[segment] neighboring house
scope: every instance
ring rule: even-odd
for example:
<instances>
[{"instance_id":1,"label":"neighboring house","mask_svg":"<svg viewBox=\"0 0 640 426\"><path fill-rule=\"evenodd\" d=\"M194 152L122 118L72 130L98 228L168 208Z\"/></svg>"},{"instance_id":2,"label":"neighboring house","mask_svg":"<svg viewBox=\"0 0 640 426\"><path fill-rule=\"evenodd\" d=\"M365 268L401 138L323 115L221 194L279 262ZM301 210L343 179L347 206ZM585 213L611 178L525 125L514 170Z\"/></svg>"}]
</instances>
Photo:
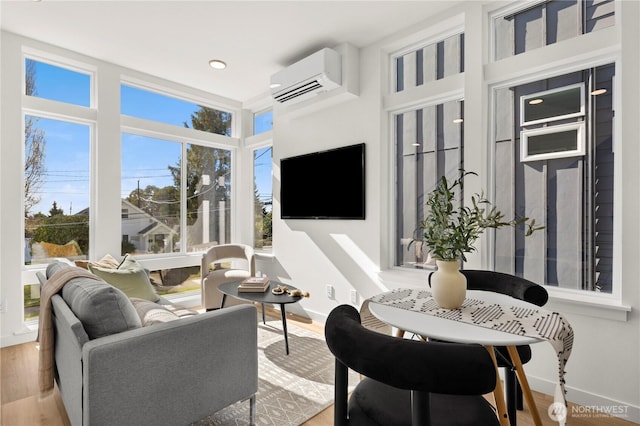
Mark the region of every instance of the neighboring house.
<instances>
[{"instance_id":1,"label":"neighboring house","mask_svg":"<svg viewBox=\"0 0 640 426\"><path fill-rule=\"evenodd\" d=\"M122 236L122 241L127 241L135 246L135 252L140 253L147 253L149 252L158 253L162 252L169 253L173 251L173 241L178 239L178 232L128 201L122 198L122 226L121 230Z\"/></svg>"}]
</instances>

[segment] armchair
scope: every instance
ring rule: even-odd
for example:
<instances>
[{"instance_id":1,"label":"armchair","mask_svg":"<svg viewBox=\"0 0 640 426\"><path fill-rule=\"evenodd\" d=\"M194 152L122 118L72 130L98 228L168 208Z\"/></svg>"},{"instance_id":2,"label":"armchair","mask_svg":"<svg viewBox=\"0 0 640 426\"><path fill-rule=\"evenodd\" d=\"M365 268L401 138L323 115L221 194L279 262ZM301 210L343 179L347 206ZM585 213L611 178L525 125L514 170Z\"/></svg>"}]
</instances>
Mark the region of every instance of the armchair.
<instances>
[{"instance_id":1,"label":"armchair","mask_svg":"<svg viewBox=\"0 0 640 426\"><path fill-rule=\"evenodd\" d=\"M249 246L241 244L227 244L210 247L203 255L201 265L201 295L202 305L206 310L210 310L220 308L223 294L217 288L222 284L228 282L241 280L255 275L255 254L253 248ZM219 268L217 265L225 261L232 261L232 268ZM213 269L209 268L212 263L216 264ZM241 266L237 266L238 262Z\"/></svg>"}]
</instances>

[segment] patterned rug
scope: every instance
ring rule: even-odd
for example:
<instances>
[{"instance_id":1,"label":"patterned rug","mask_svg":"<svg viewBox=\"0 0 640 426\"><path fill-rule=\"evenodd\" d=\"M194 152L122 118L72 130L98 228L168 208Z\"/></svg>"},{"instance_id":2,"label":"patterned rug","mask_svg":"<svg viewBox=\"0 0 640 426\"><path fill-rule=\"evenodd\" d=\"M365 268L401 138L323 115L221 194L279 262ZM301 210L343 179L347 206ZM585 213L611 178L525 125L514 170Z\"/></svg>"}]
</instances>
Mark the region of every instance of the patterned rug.
<instances>
[{"instance_id":1,"label":"patterned rug","mask_svg":"<svg viewBox=\"0 0 640 426\"><path fill-rule=\"evenodd\" d=\"M333 403L334 381L334 357L328 349L324 340L324 336L298 327L288 322L288 331L290 355L286 355L280 320L268 320L266 327L260 320L258 328L259 378L259 387L257 396L256 425L293 426L300 425L320 412ZM248 425L249 415L249 402L237 403L193 424L192 426ZM360 376L350 371L349 384L354 386Z\"/></svg>"}]
</instances>

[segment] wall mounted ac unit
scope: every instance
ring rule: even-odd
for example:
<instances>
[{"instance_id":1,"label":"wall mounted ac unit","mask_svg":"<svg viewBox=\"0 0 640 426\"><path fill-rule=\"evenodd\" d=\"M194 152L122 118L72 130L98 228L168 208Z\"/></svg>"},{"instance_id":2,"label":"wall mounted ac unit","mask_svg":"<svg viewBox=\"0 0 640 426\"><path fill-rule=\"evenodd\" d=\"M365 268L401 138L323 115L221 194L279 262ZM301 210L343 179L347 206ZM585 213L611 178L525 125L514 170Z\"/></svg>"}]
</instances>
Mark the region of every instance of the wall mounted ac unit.
<instances>
[{"instance_id":1,"label":"wall mounted ac unit","mask_svg":"<svg viewBox=\"0 0 640 426\"><path fill-rule=\"evenodd\" d=\"M334 50L325 48L289 66L271 77L271 92L273 97L277 102L289 104L304 100L326 91L340 87L342 83L342 67L340 54Z\"/></svg>"}]
</instances>

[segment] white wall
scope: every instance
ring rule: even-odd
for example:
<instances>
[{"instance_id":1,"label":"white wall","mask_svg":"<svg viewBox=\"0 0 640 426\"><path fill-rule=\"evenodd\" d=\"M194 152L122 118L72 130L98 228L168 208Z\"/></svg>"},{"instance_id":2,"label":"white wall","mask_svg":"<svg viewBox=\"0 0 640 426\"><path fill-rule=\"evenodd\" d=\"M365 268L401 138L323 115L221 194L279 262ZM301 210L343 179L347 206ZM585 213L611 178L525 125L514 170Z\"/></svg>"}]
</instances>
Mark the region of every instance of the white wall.
<instances>
[{"instance_id":1,"label":"white wall","mask_svg":"<svg viewBox=\"0 0 640 426\"><path fill-rule=\"evenodd\" d=\"M387 52L389 46L396 46L412 32L408 30L402 34L360 50L360 98L301 114L295 106L288 108L276 107L274 117L274 259L260 266L273 277L310 291L312 297L300 303L299 309L314 319L323 320L334 306L350 302L350 290L355 289L362 299L382 290L403 286L425 286L426 274L395 270L389 267L391 250L385 250L392 236L393 174L391 168L393 151L388 121L381 99L387 94ZM638 259L640 255L637 242L640 236L637 220L640 175L637 166L640 154L636 144L640 114L639 59L637 42L640 38L636 23L640 16L640 2L624 2L624 12L619 14L624 30L621 35L623 59L617 73L622 89L619 93L622 98L616 114L621 114L620 150L615 154L622 158L619 183L622 190L618 201L622 234L618 253L622 262L618 278L622 286L622 297L617 300L594 299L591 303L573 301L571 296L553 296L547 306L564 314L575 330L575 343L566 374L569 401L615 411L624 418L640 423L640 321L636 311L640 304ZM280 220L278 200L279 183L277 166L280 158L360 142L367 143L367 217L366 221ZM429 22L442 22L463 10L466 30L467 50L465 99L466 169L486 172L491 150L487 143L490 92L483 76L485 66L478 60L486 54L487 37L483 4L472 3ZM557 358L550 344L542 343L533 346L533 360L525 366L533 388L552 395L557 378ZM472 260L473 267L487 267L489 258L482 252ZM324 288L329 284L336 286L335 299L328 298ZM434 24L426 23L413 29L417 33ZM538 407L545 419L547 407ZM574 52L568 51L563 53L569 58Z\"/></svg>"}]
</instances>

